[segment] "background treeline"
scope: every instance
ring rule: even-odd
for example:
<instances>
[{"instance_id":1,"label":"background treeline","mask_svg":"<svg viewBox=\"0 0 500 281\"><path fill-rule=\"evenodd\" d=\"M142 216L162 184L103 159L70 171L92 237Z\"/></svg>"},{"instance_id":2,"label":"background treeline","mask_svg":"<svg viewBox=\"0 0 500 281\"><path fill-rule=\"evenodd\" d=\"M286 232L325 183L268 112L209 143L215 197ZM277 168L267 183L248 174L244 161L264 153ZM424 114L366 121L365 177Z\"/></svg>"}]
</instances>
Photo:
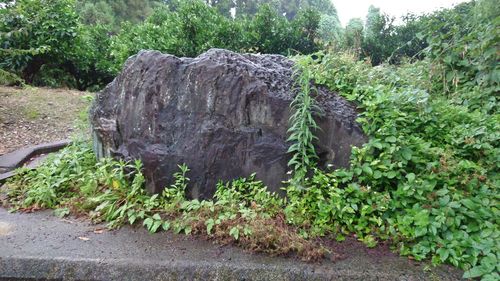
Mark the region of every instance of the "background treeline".
<instances>
[{"instance_id":1,"label":"background treeline","mask_svg":"<svg viewBox=\"0 0 500 281\"><path fill-rule=\"evenodd\" d=\"M472 14L475 2L460 5L453 9L426 16L409 15L404 17L401 24L395 26L394 19L371 6L366 19L352 19L344 29L341 25L335 8L329 0L189 0L185 1L171 0L18 0L14 2L4 2L4 8L0 9L0 69L3 76L14 73L30 84L46 86L64 86L82 89L96 89L111 81L127 58L142 49L153 49L180 56L195 56L211 48L224 48L241 52L253 52L283 54L308 54L324 49L345 50L353 53L360 59L368 59L374 66L383 62L398 63L405 57L420 59L424 57L423 50L436 40L441 42L451 35L440 19L445 17L450 26L459 26L473 21Z\"/></svg>"}]
</instances>

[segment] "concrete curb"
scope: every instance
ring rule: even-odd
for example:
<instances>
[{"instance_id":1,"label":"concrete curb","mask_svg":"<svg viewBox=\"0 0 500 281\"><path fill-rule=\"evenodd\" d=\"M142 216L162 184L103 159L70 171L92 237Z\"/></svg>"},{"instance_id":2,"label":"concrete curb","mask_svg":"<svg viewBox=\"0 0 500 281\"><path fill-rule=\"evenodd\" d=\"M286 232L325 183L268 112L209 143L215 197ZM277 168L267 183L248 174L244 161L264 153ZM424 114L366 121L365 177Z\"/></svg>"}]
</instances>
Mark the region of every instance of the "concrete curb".
<instances>
[{"instance_id":1,"label":"concrete curb","mask_svg":"<svg viewBox=\"0 0 500 281\"><path fill-rule=\"evenodd\" d=\"M254 266L227 264L214 261L210 263L206 262L173 261L168 263L146 264L129 259L108 261L99 259L79 259L57 258L49 259L27 258L0 259L0 268L8 269L2 272L3 280L23 280L27 279L44 280L264 280L332 280L332 276L336 280L407 280L402 276L397 276L389 274L353 274L353 272L328 272L330 274L297 268L282 268L264 265Z\"/></svg>"},{"instance_id":2,"label":"concrete curb","mask_svg":"<svg viewBox=\"0 0 500 281\"><path fill-rule=\"evenodd\" d=\"M332 270L314 269L315 265L294 267L286 266L245 264L237 265L233 263L225 263L217 261L209 262L177 260L167 262L161 261L157 263L146 263L132 259L113 260L99 259L75 259L67 257L38 258L34 257L11 257L7 258L0 258L0 280L255 280L259 281L320 280L359 281L384 280L417 281L430 280L432 275L414 275L413 273L377 272L360 268L356 270L349 269L343 270L336 269ZM460 280L452 278L442 278L435 276L438 280Z\"/></svg>"},{"instance_id":3,"label":"concrete curb","mask_svg":"<svg viewBox=\"0 0 500 281\"><path fill-rule=\"evenodd\" d=\"M461 272L449 267L441 267L425 269L425 264L413 263L406 258L395 255L380 255L363 247L349 248L348 254L344 259L311 264L288 258L282 258L248 253L232 246L219 246L193 237L164 232L151 235L142 227L124 227L115 231L94 231L103 227L68 218L60 219L52 215L51 211L46 211L29 214L19 213L10 213L0 207L0 280L267 280L358 280L362 281L379 280L417 281L437 280L446 281L460 280Z\"/></svg>"},{"instance_id":4,"label":"concrete curb","mask_svg":"<svg viewBox=\"0 0 500 281\"><path fill-rule=\"evenodd\" d=\"M49 153L57 151L65 147L71 143L71 140L63 140L55 142L46 143L38 145L22 148L13 152L5 154L0 156L0 183L2 183L7 179L15 174L13 170L22 166L34 156L37 155ZM37 165L30 167L33 168Z\"/></svg>"}]
</instances>

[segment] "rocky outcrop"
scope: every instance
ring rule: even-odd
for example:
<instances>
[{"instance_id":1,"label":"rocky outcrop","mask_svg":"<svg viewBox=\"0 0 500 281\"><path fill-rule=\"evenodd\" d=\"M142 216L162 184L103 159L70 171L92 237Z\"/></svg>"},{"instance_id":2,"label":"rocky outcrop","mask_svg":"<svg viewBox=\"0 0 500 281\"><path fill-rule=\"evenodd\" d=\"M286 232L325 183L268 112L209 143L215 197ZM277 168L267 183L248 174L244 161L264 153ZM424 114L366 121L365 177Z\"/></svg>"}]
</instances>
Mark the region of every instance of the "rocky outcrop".
<instances>
[{"instance_id":1,"label":"rocky outcrop","mask_svg":"<svg viewBox=\"0 0 500 281\"><path fill-rule=\"evenodd\" d=\"M292 77L293 62L283 56L239 54L225 50L213 49L195 58L180 58L155 51L143 51L128 59L118 77L97 95L91 111L91 116L96 152L99 157L108 156L142 160L147 181L147 189L152 192L159 192L170 183L178 164L186 163L191 170L188 175L190 179L189 196L196 198L206 198L213 194L217 181L225 181L254 174L275 192L286 178L288 155L287 131L290 112L289 106L294 96L294 83ZM331 164L337 167L348 165L352 145L361 145L366 139L355 122L356 114L355 107L334 93L320 87L315 99L324 114L316 120L321 130L315 133L319 139L316 146L321 166Z\"/></svg>"}]
</instances>

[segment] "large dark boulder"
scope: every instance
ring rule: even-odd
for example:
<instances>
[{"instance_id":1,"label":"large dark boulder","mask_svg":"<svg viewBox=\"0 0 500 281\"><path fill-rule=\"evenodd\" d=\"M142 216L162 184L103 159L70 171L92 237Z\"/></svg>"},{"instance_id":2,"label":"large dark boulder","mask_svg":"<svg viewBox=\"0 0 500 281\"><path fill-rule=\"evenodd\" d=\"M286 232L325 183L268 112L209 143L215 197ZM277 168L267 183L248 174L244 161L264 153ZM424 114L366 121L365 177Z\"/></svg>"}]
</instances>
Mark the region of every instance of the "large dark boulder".
<instances>
[{"instance_id":1,"label":"large dark boulder","mask_svg":"<svg viewBox=\"0 0 500 281\"><path fill-rule=\"evenodd\" d=\"M97 96L91 110L91 119L97 156L119 157L127 159L139 159L143 161L148 191L159 192L171 182L172 174L178 170L177 164L186 163L191 170L188 175L190 179L189 196L199 198L209 197L214 193L217 180L225 181L255 173L257 178L276 191L287 177L289 155L287 151L290 144L286 142L290 105L295 91L292 76L293 61L279 55L257 55L241 54L219 49L212 49L196 58L180 58L155 51L143 51L127 60L121 74L101 92ZM364 144L365 138L355 121L357 113L354 107L336 94L320 87L315 99L324 113L316 119L321 130L315 133L320 138L316 146L321 166L331 164L335 167L348 166L351 146Z\"/></svg>"}]
</instances>

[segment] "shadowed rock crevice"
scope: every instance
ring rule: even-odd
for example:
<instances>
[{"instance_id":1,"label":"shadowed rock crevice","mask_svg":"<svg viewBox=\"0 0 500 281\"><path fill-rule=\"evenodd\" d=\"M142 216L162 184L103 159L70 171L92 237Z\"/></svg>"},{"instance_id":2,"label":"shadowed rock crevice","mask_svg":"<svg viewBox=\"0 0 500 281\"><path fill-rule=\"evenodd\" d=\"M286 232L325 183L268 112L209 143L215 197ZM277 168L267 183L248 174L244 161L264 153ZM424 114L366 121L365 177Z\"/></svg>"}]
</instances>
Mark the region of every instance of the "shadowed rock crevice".
<instances>
[{"instance_id":1,"label":"shadowed rock crevice","mask_svg":"<svg viewBox=\"0 0 500 281\"><path fill-rule=\"evenodd\" d=\"M101 92L97 96L91 111L91 116L96 152L99 157L108 156L143 160L148 191L159 192L171 182L172 174L178 170L177 164L187 163L191 170L188 175L190 179L189 196L199 198L210 197L214 192L217 181L247 176L253 173L273 190L277 191L286 178L288 155L287 131L290 112L289 106L294 96L293 62L285 57L277 55L246 55L218 49L213 49L195 58L180 58L154 51L143 51L127 60L120 75ZM355 121L357 115L354 107L336 94L320 87L316 99L323 113L321 117L316 118L319 126L317 147L321 165L332 164L336 167L348 165L352 145L360 146L366 139Z\"/></svg>"}]
</instances>

